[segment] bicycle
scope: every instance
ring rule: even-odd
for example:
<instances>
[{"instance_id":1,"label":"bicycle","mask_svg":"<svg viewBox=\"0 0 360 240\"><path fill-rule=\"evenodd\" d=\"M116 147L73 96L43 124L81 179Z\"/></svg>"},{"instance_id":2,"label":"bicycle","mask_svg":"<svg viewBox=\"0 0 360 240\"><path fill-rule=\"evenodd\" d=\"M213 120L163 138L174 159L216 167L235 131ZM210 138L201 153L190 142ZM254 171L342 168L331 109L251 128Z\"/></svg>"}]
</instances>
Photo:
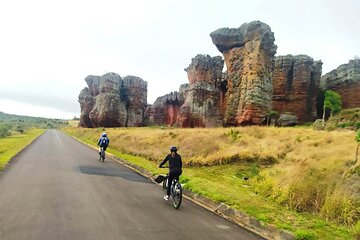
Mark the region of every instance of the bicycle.
<instances>
[{"instance_id":1,"label":"bicycle","mask_svg":"<svg viewBox=\"0 0 360 240\"><path fill-rule=\"evenodd\" d=\"M105 154L104 147L100 147L99 161L104 162L105 158Z\"/></svg>"},{"instance_id":2,"label":"bicycle","mask_svg":"<svg viewBox=\"0 0 360 240\"><path fill-rule=\"evenodd\" d=\"M180 207L182 200L182 194L183 190L181 185L179 181L178 180L174 178L171 184L170 193L172 200L172 204L175 209L177 209ZM163 182L162 183L162 187L163 187L164 194L167 194L168 175L168 174L164 175L160 175L154 180L159 183Z\"/></svg>"}]
</instances>

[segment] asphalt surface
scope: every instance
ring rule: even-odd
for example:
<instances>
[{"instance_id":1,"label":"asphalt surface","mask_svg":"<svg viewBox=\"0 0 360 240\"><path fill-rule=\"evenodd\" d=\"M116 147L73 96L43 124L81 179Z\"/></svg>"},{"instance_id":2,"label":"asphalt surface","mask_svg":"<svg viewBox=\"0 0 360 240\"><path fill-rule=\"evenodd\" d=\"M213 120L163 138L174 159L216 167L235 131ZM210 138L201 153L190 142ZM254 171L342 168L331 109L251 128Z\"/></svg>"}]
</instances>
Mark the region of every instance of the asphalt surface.
<instances>
[{"instance_id":1,"label":"asphalt surface","mask_svg":"<svg viewBox=\"0 0 360 240\"><path fill-rule=\"evenodd\" d=\"M151 240L177 240L226 239L230 240L241 239L263 239L242 228L186 200L182 204L179 210L175 210L169 202L165 202L162 198L162 189L155 184L125 167L107 158L104 163L98 161L97 152L56 130L49 130L18 156L0 175L0 240L7 240L74 240L79 239L90 240L94 239L115 240L138 240L142 239Z\"/></svg>"}]
</instances>

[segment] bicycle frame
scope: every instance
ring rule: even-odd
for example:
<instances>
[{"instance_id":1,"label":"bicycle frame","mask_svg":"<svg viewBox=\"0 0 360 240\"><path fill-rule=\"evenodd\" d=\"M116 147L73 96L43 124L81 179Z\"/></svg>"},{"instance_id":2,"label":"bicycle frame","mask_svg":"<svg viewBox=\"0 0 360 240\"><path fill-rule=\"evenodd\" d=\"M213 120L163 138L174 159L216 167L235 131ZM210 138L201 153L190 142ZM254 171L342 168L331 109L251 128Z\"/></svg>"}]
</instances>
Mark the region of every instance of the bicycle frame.
<instances>
[{"instance_id":1,"label":"bicycle frame","mask_svg":"<svg viewBox=\"0 0 360 240\"><path fill-rule=\"evenodd\" d=\"M172 198L173 207L177 210L180 206L182 201L182 188L180 183L177 179L173 179L170 189L170 194ZM166 177L163 181L163 189L165 194L167 194L167 184L169 184L168 181L168 175L166 175Z\"/></svg>"}]
</instances>

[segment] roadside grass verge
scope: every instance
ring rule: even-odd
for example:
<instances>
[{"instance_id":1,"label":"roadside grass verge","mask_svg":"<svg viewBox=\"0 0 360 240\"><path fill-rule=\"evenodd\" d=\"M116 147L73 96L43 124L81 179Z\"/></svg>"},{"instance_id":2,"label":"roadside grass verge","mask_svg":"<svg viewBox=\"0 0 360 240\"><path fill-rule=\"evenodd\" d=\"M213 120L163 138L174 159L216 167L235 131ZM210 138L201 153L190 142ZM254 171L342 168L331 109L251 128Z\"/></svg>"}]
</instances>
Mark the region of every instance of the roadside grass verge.
<instances>
[{"instance_id":1,"label":"roadside grass verge","mask_svg":"<svg viewBox=\"0 0 360 240\"><path fill-rule=\"evenodd\" d=\"M12 135L7 137L1 138L0 139L0 171L3 170L6 165L11 159L13 157L19 152L27 146L35 139L45 131L45 129L31 129L22 134Z\"/></svg>"},{"instance_id":2,"label":"roadside grass verge","mask_svg":"<svg viewBox=\"0 0 360 240\"><path fill-rule=\"evenodd\" d=\"M307 128L271 128L251 127L243 128L185 129L159 128L134 128L106 129L111 141L109 151L116 156L142 167L155 175L166 171L157 167L159 163L168 152L169 145L178 145L186 166L180 179L185 188L217 201L222 202L238 210L253 216L265 224L272 224L279 228L294 232L296 239L355 239L360 233L358 219L359 215L358 196L358 175L349 173L349 163L352 159L355 146L353 132L349 131L331 132L317 131ZM66 128L65 132L91 145L95 145L103 129Z\"/></svg>"}]
</instances>

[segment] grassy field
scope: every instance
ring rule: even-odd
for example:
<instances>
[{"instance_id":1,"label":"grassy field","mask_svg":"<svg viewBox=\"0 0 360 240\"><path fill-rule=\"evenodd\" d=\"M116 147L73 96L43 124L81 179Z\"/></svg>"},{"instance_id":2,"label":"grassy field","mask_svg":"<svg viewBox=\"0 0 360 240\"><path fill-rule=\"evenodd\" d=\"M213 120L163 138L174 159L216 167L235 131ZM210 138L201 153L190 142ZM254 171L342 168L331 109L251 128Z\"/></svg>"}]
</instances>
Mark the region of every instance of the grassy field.
<instances>
[{"instance_id":1,"label":"grassy field","mask_svg":"<svg viewBox=\"0 0 360 240\"><path fill-rule=\"evenodd\" d=\"M0 138L0 171L2 170L11 158L28 145L36 138L40 135L46 130L43 129L33 129L29 130L23 134L12 135L4 138Z\"/></svg>"},{"instance_id":2,"label":"grassy field","mask_svg":"<svg viewBox=\"0 0 360 240\"><path fill-rule=\"evenodd\" d=\"M360 234L360 200L360 172L350 171L355 154L356 144L354 140L354 132L349 130L339 131L315 131L309 128L277 128L255 127L199 129L137 128L106 129L111 141L109 151L118 156L145 168L156 174L162 171L156 167L167 153L170 145L177 145L186 167L181 179L186 188L218 201L223 202L260 220L265 224L273 224L280 228L294 232L298 239L356 239L355 234ZM95 145L103 129L66 128L66 132L88 143Z\"/></svg>"}]
</instances>

